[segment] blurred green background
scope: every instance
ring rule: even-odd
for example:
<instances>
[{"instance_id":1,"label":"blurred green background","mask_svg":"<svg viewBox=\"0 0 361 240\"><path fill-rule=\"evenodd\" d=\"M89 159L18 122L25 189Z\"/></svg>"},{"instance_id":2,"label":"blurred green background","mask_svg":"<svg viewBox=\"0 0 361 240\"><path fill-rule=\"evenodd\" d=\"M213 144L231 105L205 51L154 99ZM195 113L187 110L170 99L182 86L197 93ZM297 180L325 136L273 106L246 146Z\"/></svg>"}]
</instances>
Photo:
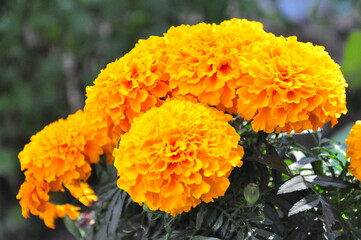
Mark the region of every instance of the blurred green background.
<instances>
[{"instance_id":1,"label":"blurred green background","mask_svg":"<svg viewBox=\"0 0 361 240\"><path fill-rule=\"evenodd\" d=\"M351 124L357 119L361 119L361 41L361 0L268 0L152 0L54 0L50 1L36 0L0 0L0 230L0 239L60 239L65 240L74 238L65 230L61 220L57 221L57 230L47 229L41 220L36 217L25 219L21 216L21 209L15 197L23 178L17 158L18 153L28 141L30 137L46 125L83 107L85 98L85 86L90 85L101 69L130 50L139 39L162 34L172 25L193 24L200 22L220 22L234 17L260 21L264 24L266 30L284 36L296 35L302 41L309 41L319 45L324 45L332 57L341 65L349 86L348 91L348 115L341 118L339 125L327 133L341 140L347 135Z\"/></svg>"}]
</instances>

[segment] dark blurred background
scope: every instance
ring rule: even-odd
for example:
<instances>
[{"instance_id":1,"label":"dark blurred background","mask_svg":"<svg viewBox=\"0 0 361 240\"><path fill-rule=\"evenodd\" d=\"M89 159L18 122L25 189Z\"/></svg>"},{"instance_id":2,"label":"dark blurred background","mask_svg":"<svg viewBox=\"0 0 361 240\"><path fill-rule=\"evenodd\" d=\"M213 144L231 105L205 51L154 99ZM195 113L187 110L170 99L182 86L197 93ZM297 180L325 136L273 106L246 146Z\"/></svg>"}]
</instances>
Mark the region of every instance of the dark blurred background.
<instances>
[{"instance_id":1,"label":"dark blurred background","mask_svg":"<svg viewBox=\"0 0 361 240\"><path fill-rule=\"evenodd\" d=\"M54 0L50 1L36 0L0 0L0 231L0 239L26 240L39 239L74 239L66 230L60 219L55 230L47 229L41 220L36 217L25 219L21 216L21 209L15 197L23 178L17 156L30 137L46 125L83 107L85 98L85 86L90 85L101 69L133 48L138 39L147 38L151 35L162 35L171 25L192 24L200 22L217 23L230 18L245 18L262 22L266 30L284 36L296 35L302 41L309 41L319 45L324 45L332 57L340 64L349 84L348 93L348 115L341 118L339 125L326 133L342 141L347 135L351 124L357 119L361 119L361 41L361 0L208 0L105 0Z\"/></svg>"}]
</instances>

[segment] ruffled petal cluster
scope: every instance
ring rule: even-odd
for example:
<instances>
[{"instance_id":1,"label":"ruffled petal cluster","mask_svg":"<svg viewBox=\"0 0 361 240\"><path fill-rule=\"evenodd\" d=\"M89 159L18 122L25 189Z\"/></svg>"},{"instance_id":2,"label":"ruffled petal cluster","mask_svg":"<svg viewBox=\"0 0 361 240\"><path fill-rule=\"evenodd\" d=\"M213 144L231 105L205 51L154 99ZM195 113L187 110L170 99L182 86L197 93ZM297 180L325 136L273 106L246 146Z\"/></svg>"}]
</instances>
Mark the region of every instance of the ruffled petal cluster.
<instances>
[{"instance_id":1,"label":"ruffled petal cluster","mask_svg":"<svg viewBox=\"0 0 361 240\"><path fill-rule=\"evenodd\" d=\"M234 102L236 97L235 84L246 76L242 69L241 64L243 60L243 54L250 51L253 48L254 44L265 40L268 35L263 29L263 25L258 22L241 19L233 19L223 22L219 25L202 23L193 26L187 25L183 25L176 27L172 27L164 36L167 43L167 50L168 62L165 70L170 76L169 85L174 95L192 95L198 98L199 102L203 102L229 112L236 113Z\"/></svg>"},{"instance_id":2,"label":"ruffled petal cluster","mask_svg":"<svg viewBox=\"0 0 361 240\"><path fill-rule=\"evenodd\" d=\"M235 166L242 166L243 147L237 146L240 138L236 131L228 123L233 117L220 111L202 104L179 99L168 100L162 106L153 108L134 120L129 132L123 135L118 148L114 150L113 155L115 159L114 164L118 171L119 178L117 182L118 186L128 192L134 201L140 204L144 203L152 210L160 209L173 215L188 211L203 201L210 202L215 198L223 196L229 185L228 176Z\"/></svg>"},{"instance_id":3,"label":"ruffled petal cluster","mask_svg":"<svg viewBox=\"0 0 361 240\"><path fill-rule=\"evenodd\" d=\"M22 208L22 215L25 217L29 217L29 213L39 216L39 218L44 220L45 225L50 228L55 228L54 222L57 217L62 218L68 215L71 219L75 220L78 216L80 212L80 207L69 204L58 205L50 202L49 192L51 191L51 185L45 181L37 181L33 178L28 178L21 186L17 198L20 199L20 204ZM89 206L91 202L96 201L97 197L87 183L83 183L79 187L68 185L72 187L70 191L76 198L85 205Z\"/></svg>"},{"instance_id":4,"label":"ruffled petal cluster","mask_svg":"<svg viewBox=\"0 0 361 240\"><path fill-rule=\"evenodd\" d=\"M81 110L73 114L66 119L61 119L49 125L32 137L30 141L19 154L21 168L25 173L25 181L21 187L17 196L22 207L23 216L28 217L29 212L44 219L47 226L53 228L55 217L62 217L66 214L73 218L77 216L79 208L74 206L64 205L55 205L49 202L49 192L55 192L64 191L66 187L73 196L86 205L90 205L96 198L93 191L85 181L88 179L91 173L91 164L98 163L100 155L104 153L107 145L110 144L110 140L99 134L88 123L87 117Z\"/></svg>"},{"instance_id":5,"label":"ruffled petal cluster","mask_svg":"<svg viewBox=\"0 0 361 240\"><path fill-rule=\"evenodd\" d=\"M284 131L289 133L292 131L299 132L310 129L316 130L327 122L331 122L332 126L336 124L339 117L347 112L345 89L347 85L338 65L333 61L323 47L308 43L298 42L296 37L279 37L269 34L267 41L255 43L253 48L244 54L245 60L240 63L242 71L248 74L237 82L236 90L237 98L237 113L247 120L251 120L254 131L279 132Z\"/></svg>"},{"instance_id":6,"label":"ruffled petal cluster","mask_svg":"<svg viewBox=\"0 0 361 240\"><path fill-rule=\"evenodd\" d=\"M358 120L351 129L350 134L346 140L346 143L348 146L346 150L346 157L350 159L349 172L353 174L360 182L361 180L361 150L360 152L361 146L361 121L359 120Z\"/></svg>"},{"instance_id":7,"label":"ruffled petal cluster","mask_svg":"<svg viewBox=\"0 0 361 240\"><path fill-rule=\"evenodd\" d=\"M140 40L132 50L121 58L109 64L98 76L95 80L93 86L86 87L87 97L85 111L89 115L92 122L96 123L99 129L105 126L108 135L117 142L121 134L128 131L131 125L133 118L155 106L160 104L161 98L165 97L169 90L168 82L169 76L164 74L165 62L166 57L164 51L165 46L164 39L160 37L153 36L146 40Z\"/></svg>"}]
</instances>

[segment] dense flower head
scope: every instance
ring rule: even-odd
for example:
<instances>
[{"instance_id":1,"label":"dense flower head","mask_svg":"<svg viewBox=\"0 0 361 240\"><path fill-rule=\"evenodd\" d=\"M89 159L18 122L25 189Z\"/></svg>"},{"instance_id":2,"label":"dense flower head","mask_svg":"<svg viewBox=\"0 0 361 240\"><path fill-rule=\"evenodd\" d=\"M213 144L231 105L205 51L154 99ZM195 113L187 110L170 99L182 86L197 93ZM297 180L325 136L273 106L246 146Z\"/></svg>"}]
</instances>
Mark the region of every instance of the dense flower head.
<instances>
[{"instance_id":1,"label":"dense flower head","mask_svg":"<svg viewBox=\"0 0 361 240\"><path fill-rule=\"evenodd\" d=\"M53 221L56 216L62 217L63 209L73 210L76 208L66 207L55 207L54 204L48 203L49 197L48 193L52 192L65 191L64 187L68 189L73 196L86 205L90 205L90 203L96 199L92 191L85 182L91 174L91 164L98 163L100 155L104 153L104 149L110 144L110 140L99 134L94 129L88 122L87 116L81 110L71 115L66 119L61 119L47 126L42 130L33 136L30 141L19 154L21 168L24 172L25 176L25 181L21 187L17 196L23 209L23 215L27 217L29 211L34 214L42 217L48 226L53 227Z\"/></svg>"},{"instance_id":2,"label":"dense flower head","mask_svg":"<svg viewBox=\"0 0 361 240\"><path fill-rule=\"evenodd\" d=\"M39 181L45 180L50 183L53 183L53 188L58 190L62 189L62 184L68 184L72 183L74 179L79 179L83 180L88 178L90 174L91 168L90 164L99 162L99 156L105 152L102 146L109 144L108 139L98 134L88 122L87 116L80 110L74 114L69 115L67 119L62 119L50 124L36 134L31 137L30 141L19 154L21 168L25 173L26 177L30 175Z\"/></svg>"},{"instance_id":3,"label":"dense flower head","mask_svg":"<svg viewBox=\"0 0 361 240\"><path fill-rule=\"evenodd\" d=\"M243 57L243 53L250 51L255 43L263 41L267 38L267 34L263 29L262 23L241 19L234 19L222 22L221 25L201 23L193 26L187 25L183 25L176 27L172 27L164 36L167 43L167 49L168 63L165 71L170 75L169 85L175 95L182 95L191 94L197 97L201 102L216 106L221 109L226 109L230 112L235 112L234 108L235 90L235 83L241 79L244 74L240 64Z\"/></svg>"},{"instance_id":4,"label":"dense flower head","mask_svg":"<svg viewBox=\"0 0 361 240\"><path fill-rule=\"evenodd\" d=\"M246 60L240 63L242 71L248 75L237 82L236 90L237 98L237 112L246 120L252 120L252 125L255 131L263 130L267 132L280 131L289 132L293 131L298 132L309 129L316 130L331 120L332 126L336 124L339 117L347 112L346 105L345 89L347 85L338 65L333 61L323 47L297 41L297 37L279 37L269 34L268 40L256 43L252 49L243 54Z\"/></svg>"},{"instance_id":5,"label":"dense flower head","mask_svg":"<svg viewBox=\"0 0 361 240\"><path fill-rule=\"evenodd\" d=\"M361 180L361 150L360 152L361 146L361 122L359 119L354 125L352 128L348 137L346 140L346 142L348 146L346 150L346 154L349 159L350 159L349 172L353 174L360 182Z\"/></svg>"},{"instance_id":6,"label":"dense flower head","mask_svg":"<svg viewBox=\"0 0 361 240\"><path fill-rule=\"evenodd\" d=\"M223 196L229 185L228 176L234 167L242 165L243 148L237 145L240 138L235 129L228 124L232 116L202 104L180 99L174 99L165 102L162 106L153 108L138 118L135 118L129 132L123 135L118 148L114 150L113 154L119 178L117 183L120 188L128 192L134 201L140 204L144 203L152 210L160 209L173 215L188 211L203 201L210 202L215 198Z\"/></svg>"},{"instance_id":7,"label":"dense flower head","mask_svg":"<svg viewBox=\"0 0 361 240\"><path fill-rule=\"evenodd\" d=\"M96 123L99 129L105 126L106 132L115 142L118 141L121 134L129 130L133 119L135 117L155 106L160 104L160 98L165 97L169 90L168 83L169 76L164 73L165 63L166 57L163 50L165 47L164 38L153 36L145 40L140 40L132 50L121 58L109 64L103 69L95 80L93 86L86 87L87 95L85 110L91 117L91 121Z\"/></svg>"}]
</instances>

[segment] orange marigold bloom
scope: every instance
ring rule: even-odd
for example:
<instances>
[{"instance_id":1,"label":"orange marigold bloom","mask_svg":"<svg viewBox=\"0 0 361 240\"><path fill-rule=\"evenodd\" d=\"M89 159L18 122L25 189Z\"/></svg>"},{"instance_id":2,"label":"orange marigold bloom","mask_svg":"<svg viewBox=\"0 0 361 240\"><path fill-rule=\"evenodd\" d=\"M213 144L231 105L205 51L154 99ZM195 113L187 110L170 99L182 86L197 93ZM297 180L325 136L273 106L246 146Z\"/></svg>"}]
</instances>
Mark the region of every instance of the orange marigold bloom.
<instances>
[{"instance_id":1,"label":"orange marigold bloom","mask_svg":"<svg viewBox=\"0 0 361 240\"><path fill-rule=\"evenodd\" d=\"M25 217L29 217L29 212L34 215L38 215L40 219L43 219L46 226L50 228L55 228L54 220L58 217L62 218L67 215L74 220L78 217L80 209L79 207L71 205L72 204L56 205L49 202L50 196L49 198L50 184L45 181L39 182L33 178L28 178L21 186L18 194L16 199L20 199L20 204L22 208L22 215Z\"/></svg>"},{"instance_id":2,"label":"orange marigold bloom","mask_svg":"<svg viewBox=\"0 0 361 240\"><path fill-rule=\"evenodd\" d=\"M243 54L245 60L240 63L242 71L248 74L237 82L236 90L237 96L237 111L244 119L249 120L253 119L252 124L255 131L262 130L268 132L292 131L299 132L310 129L316 130L329 121L334 125L338 122L339 117L347 112L346 105L345 89L347 85L338 65L330 57L322 46L315 46L310 43L298 42L296 37L279 37L269 34L268 40L256 43L252 49Z\"/></svg>"},{"instance_id":3,"label":"orange marigold bloom","mask_svg":"<svg viewBox=\"0 0 361 240\"><path fill-rule=\"evenodd\" d=\"M90 188L85 182L91 174L91 164L99 162L99 156L104 153L104 149L110 144L110 140L98 134L93 126L88 123L88 118L81 110L73 114L66 119L61 119L47 126L35 135L31 137L31 142L27 144L19 154L21 168L25 173L26 178L17 196L22 207L24 217L28 217L28 212L41 216L49 227L53 227L53 222L55 217L64 217L64 208L70 210L65 213L69 215L73 214L77 215L77 212L71 214L69 211L77 208L62 206L54 208L53 204L48 203L49 198L48 193L52 192L65 191L64 186L69 190L71 194L85 205L88 205L97 198Z\"/></svg>"},{"instance_id":4,"label":"orange marigold bloom","mask_svg":"<svg viewBox=\"0 0 361 240\"><path fill-rule=\"evenodd\" d=\"M242 54L250 50L255 42L260 42L267 38L267 34L263 29L263 25L258 22L250 21L243 19L232 19L221 23L221 25L201 23L193 26L185 25L171 28L164 36L167 43L167 55L169 58L166 71L170 76L169 84L174 94L179 95L191 94L198 97L199 101L216 106L221 109L225 109L229 112L235 112L234 104L235 96L235 84L244 75L240 63L242 60Z\"/></svg>"},{"instance_id":5,"label":"orange marigold bloom","mask_svg":"<svg viewBox=\"0 0 361 240\"><path fill-rule=\"evenodd\" d=\"M30 175L38 181L45 181L53 183L53 188L60 190L63 184L72 184L74 179L79 179L84 180L88 178L90 174L91 168L90 164L99 162L99 156L104 153L103 146L109 145L109 139L105 138L94 131L96 128L88 123L88 118L83 112L79 110L75 114L69 115L67 119L61 119L48 125L41 131L31 137L30 141L19 154L21 168L25 173L26 176Z\"/></svg>"},{"instance_id":6,"label":"orange marigold bloom","mask_svg":"<svg viewBox=\"0 0 361 240\"><path fill-rule=\"evenodd\" d=\"M148 110L154 106L159 105L161 101L160 98L165 97L169 90L168 83L169 76L164 72L166 57L164 51L165 46L164 39L160 37L153 36L145 40L140 40L132 50L121 58L109 64L103 69L95 80L93 86L86 87L87 95L85 110L91 117L91 121L97 124L99 128L105 127L108 132L104 133L110 135L115 142L118 141L121 134L129 130L133 118Z\"/></svg>"},{"instance_id":7,"label":"orange marigold bloom","mask_svg":"<svg viewBox=\"0 0 361 240\"><path fill-rule=\"evenodd\" d=\"M350 159L349 172L353 174L360 182L361 180L361 150L360 152L361 146L361 122L359 119L352 128L349 136L346 140L346 142L348 146L346 150L346 157Z\"/></svg>"},{"instance_id":8,"label":"orange marigold bloom","mask_svg":"<svg viewBox=\"0 0 361 240\"><path fill-rule=\"evenodd\" d=\"M115 159L114 164L118 171L119 178L117 183L120 188L128 192L134 201L140 204L144 203L152 210L160 209L173 215L188 211L203 201L208 203L219 196L223 196L229 185L228 177L234 167L242 165L243 148L237 145L240 138L236 131L227 122L233 117L217 110L199 103L194 103L181 99L174 99L166 102L161 106L153 108L138 118L135 118L129 132L123 135L119 147L112 152Z\"/></svg>"}]
</instances>

